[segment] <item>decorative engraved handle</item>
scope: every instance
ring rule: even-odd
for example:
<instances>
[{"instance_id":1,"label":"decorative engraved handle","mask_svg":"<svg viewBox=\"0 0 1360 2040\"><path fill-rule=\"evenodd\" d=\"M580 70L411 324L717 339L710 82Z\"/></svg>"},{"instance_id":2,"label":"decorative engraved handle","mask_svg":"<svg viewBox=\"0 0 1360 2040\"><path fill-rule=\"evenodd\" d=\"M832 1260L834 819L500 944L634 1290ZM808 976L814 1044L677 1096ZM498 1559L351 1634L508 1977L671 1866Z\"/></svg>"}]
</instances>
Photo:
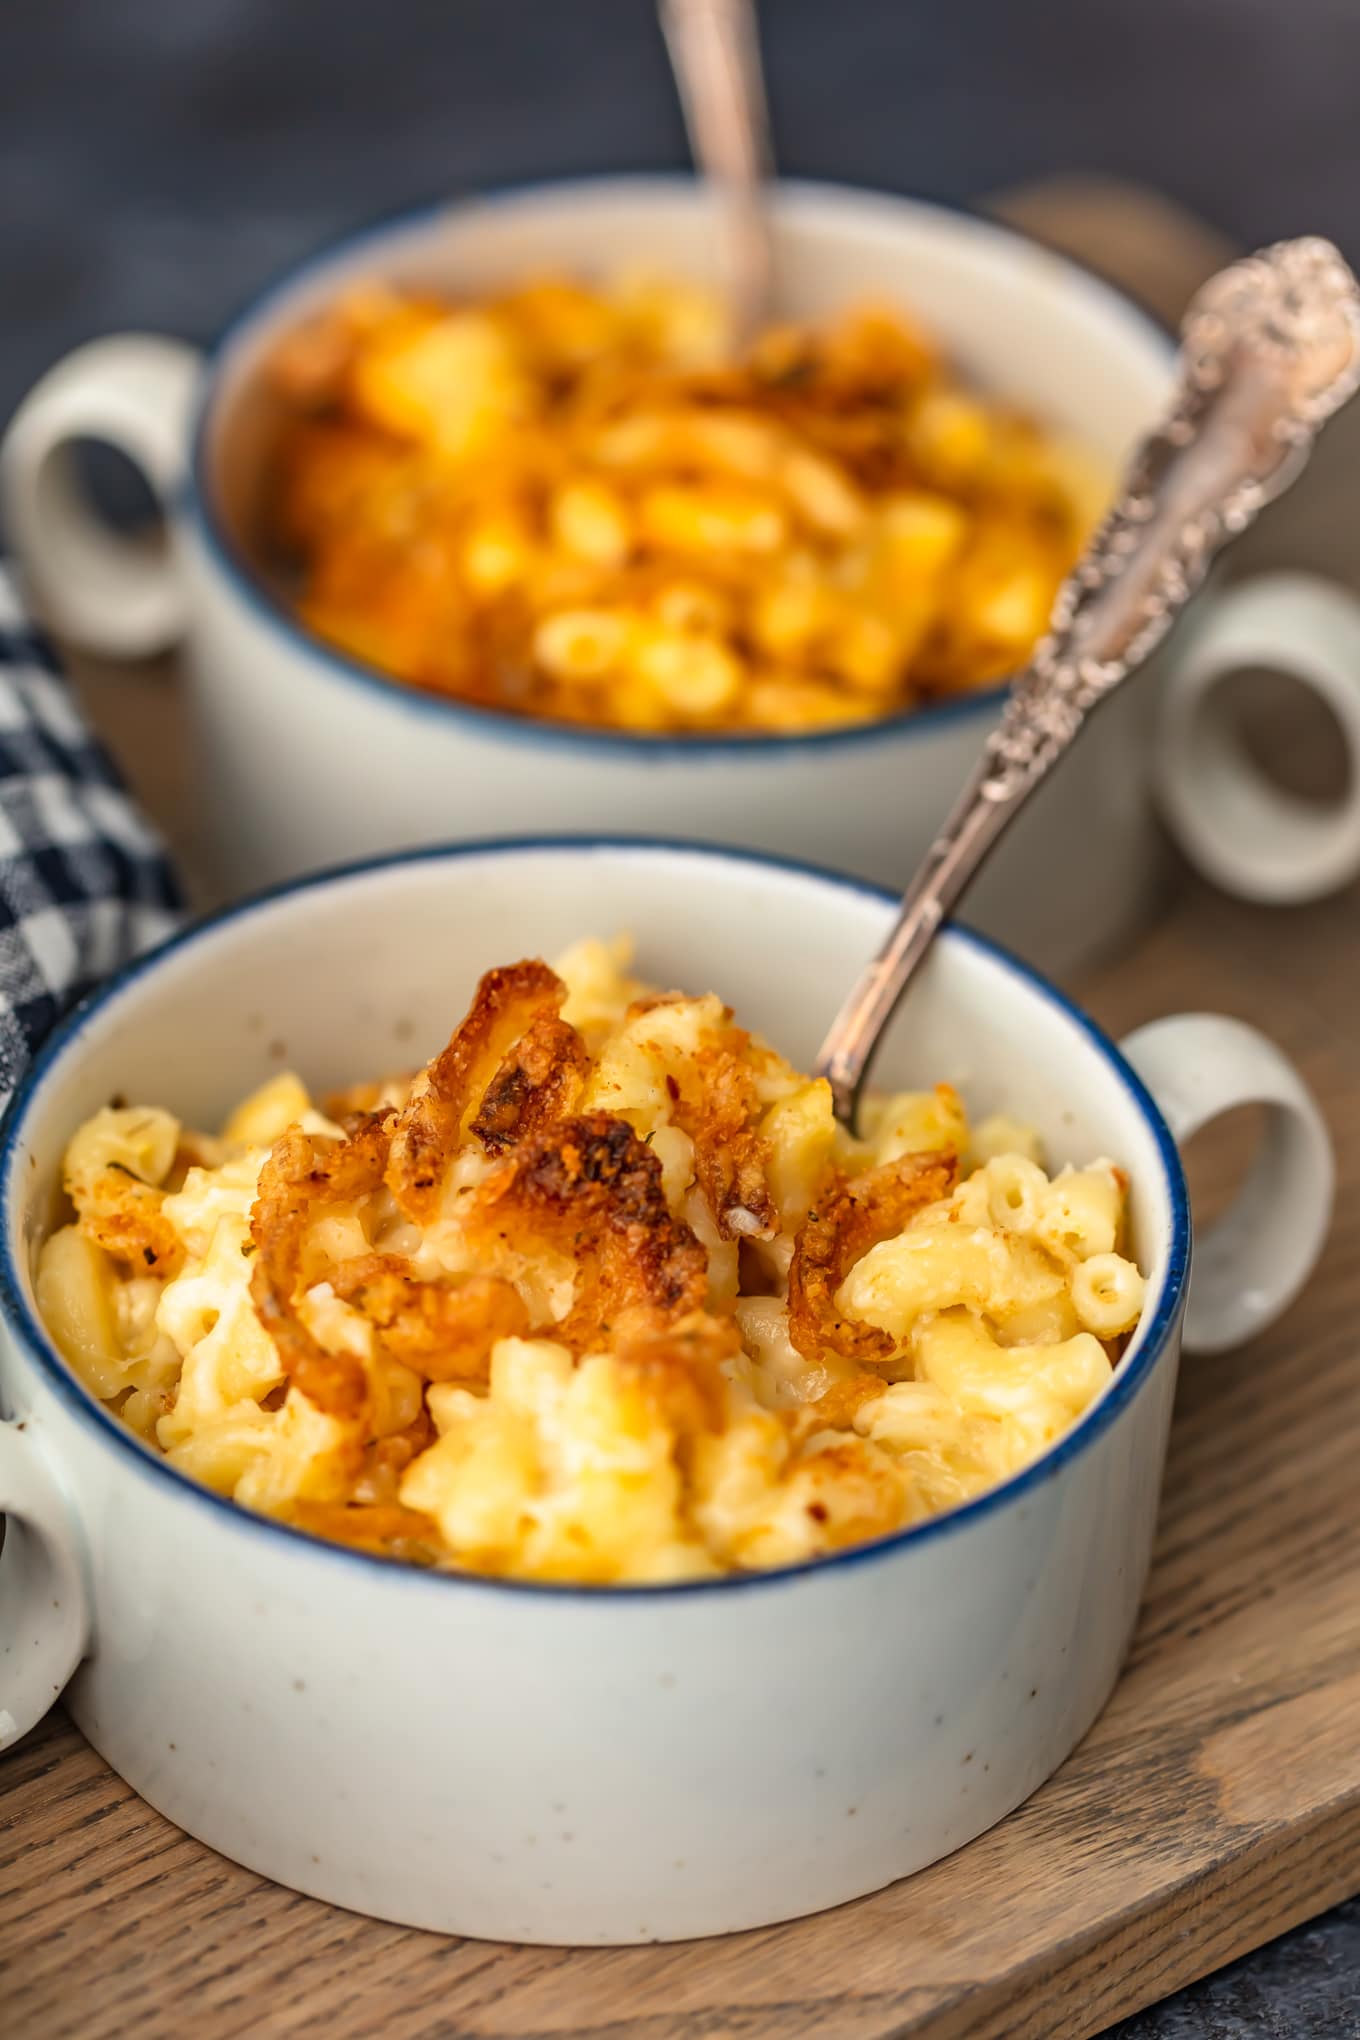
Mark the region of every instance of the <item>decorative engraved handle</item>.
<instances>
[{"instance_id":1,"label":"decorative engraved handle","mask_svg":"<svg viewBox=\"0 0 1360 2040\"><path fill-rule=\"evenodd\" d=\"M719 200L731 315L738 341L752 339L767 316L772 291L773 259L763 186L772 160L754 0L660 0L660 15L695 160Z\"/></svg>"},{"instance_id":2,"label":"decorative engraved handle","mask_svg":"<svg viewBox=\"0 0 1360 2040\"><path fill-rule=\"evenodd\" d=\"M1319 428L1360 386L1360 288L1337 250L1323 239L1307 238L1278 244L1219 273L1196 296L1184 321L1178 383L1169 415L1138 448L1113 509L1056 598L1050 629L1021 675L978 766L907 892L892 935L849 996L823 1044L817 1067L831 1082L838 1118L851 1125L860 1085L879 1037L939 926L1021 805L1071 745L1089 712L1143 663L1203 579L1215 555L1302 471Z\"/></svg>"}]
</instances>

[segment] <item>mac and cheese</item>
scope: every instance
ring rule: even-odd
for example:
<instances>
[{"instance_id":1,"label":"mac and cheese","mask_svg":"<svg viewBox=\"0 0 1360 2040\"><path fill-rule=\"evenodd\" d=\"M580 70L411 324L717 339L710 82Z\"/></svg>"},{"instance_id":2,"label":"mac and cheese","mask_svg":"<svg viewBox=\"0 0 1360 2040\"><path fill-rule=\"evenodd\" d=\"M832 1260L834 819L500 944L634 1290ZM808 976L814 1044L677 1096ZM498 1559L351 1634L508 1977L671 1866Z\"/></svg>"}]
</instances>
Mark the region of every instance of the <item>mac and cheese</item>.
<instances>
[{"instance_id":1,"label":"mac and cheese","mask_svg":"<svg viewBox=\"0 0 1360 2040\"><path fill-rule=\"evenodd\" d=\"M1000 679L1025 662L1100 504L1104 485L1078 455L998 403L967 391L916 329L892 309L853 310L826 326L772 329L741 359L730 352L719 303L691 286L637 282L605 290L549 279L460 306L374 286L354 291L280 342L268 369L284 414L265 495L272 516L263 551L285 571L300 620L325 640L411 684L513 713L648 732L797 730L863 721Z\"/></svg>"},{"instance_id":2,"label":"mac and cheese","mask_svg":"<svg viewBox=\"0 0 1360 2040\"><path fill-rule=\"evenodd\" d=\"M896 1531L1000 1481L1046 1450L1098 1398L1143 1307L1144 1281L1127 1249L1124 1176L1108 1159L1048 1176L1033 1136L1007 1120L973 1126L950 1086L873 1100L860 1139L835 1124L829 1091L741 1028L717 997L656 993L629 978L627 945L582 941L550 968L533 961L488 973L450 1043L416 1078L364 1085L316 1106L297 1077L282 1074L244 1102L216 1136L188 1131L165 1109L111 1104L76 1132L63 1171L72 1216L42 1246L36 1294L52 1338L91 1391L176 1467L249 1508L395 1559L539 1580L664 1581L793 1563Z\"/></svg>"}]
</instances>

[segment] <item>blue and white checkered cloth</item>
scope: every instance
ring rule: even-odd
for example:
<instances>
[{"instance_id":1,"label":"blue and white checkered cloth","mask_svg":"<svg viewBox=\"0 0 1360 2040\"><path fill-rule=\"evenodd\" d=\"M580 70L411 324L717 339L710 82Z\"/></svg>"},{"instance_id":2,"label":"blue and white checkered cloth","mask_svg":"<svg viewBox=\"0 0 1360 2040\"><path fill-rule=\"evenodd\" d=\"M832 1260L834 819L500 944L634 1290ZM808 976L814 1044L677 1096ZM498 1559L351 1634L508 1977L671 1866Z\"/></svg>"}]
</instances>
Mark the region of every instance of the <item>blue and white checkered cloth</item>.
<instances>
[{"instance_id":1,"label":"blue and white checkered cloth","mask_svg":"<svg viewBox=\"0 0 1360 2040\"><path fill-rule=\"evenodd\" d=\"M172 931L183 909L182 893L162 842L132 803L105 751L85 723L46 641L31 623L10 577L0 567L0 1103L8 1096L44 1036L64 1012L123 962Z\"/></svg>"}]
</instances>

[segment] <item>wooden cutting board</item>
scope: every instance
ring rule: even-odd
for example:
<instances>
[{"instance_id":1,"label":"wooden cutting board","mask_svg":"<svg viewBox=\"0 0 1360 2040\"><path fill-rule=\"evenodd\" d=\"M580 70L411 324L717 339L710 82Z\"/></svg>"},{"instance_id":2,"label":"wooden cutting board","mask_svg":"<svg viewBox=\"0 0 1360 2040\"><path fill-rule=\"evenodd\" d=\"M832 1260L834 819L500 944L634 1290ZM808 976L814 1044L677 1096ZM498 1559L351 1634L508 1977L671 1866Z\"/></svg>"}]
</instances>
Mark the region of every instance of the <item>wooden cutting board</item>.
<instances>
[{"instance_id":1,"label":"wooden cutting board","mask_svg":"<svg viewBox=\"0 0 1360 2040\"><path fill-rule=\"evenodd\" d=\"M949 1860L872 1898L815 1919L722 1941L619 1951L536 1950L445 1940L353 1917L273 1886L179 1834L113 1777L60 1712L0 1763L0 2030L8 2040L173 2040L241 2035L529 2040L572 2034L619 2040L962 2040L1081 2040L1360 1888L1360 1368L1354 1324L1360 1301L1360 973L1356 893L1287 915L1236 906L1189 884L1140 949L1081 988L1094 1013L1116 1034L1162 1012L1206 1006L1255 1020L1293 1053L1328 1110L1339 1150L1341 1185L1336 1233L1312 1285L1281 1326L1242 1353L1185 1365L1157 1549L1130 1665L1106 1713L1068 1764L1023 1809ZM1079 248L1101 218L1123 221L1130 246L1179 250L1169 296L1181 294L1215 253L1127 191L1068 190L1070 235L1060 233L1062 189L1039 193L1029 222ZM90 698L149 800L186 845L163 676L135 683L145 708L129 717L128 685ZM1197 1211L1210 1212L1242 1165L1252 1128L1228 1125L1191 1154ZM1325 525L1326 505L1311 497L1300 514Z\"/></svg>"}]
</instances>

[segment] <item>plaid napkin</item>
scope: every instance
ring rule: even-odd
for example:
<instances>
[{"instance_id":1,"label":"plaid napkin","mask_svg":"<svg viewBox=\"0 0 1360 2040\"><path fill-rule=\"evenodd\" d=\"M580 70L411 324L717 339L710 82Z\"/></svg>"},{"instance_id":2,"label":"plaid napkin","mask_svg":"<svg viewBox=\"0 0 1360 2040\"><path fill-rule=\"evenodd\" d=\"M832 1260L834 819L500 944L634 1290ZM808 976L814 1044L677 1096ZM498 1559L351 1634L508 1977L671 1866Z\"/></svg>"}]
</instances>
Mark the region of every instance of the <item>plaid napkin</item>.
<instances>
[{"instance_id":1,"label":"plaid napkin","mask_svg":"<svg viewBox=\"0 0 1360 2040\"><path fill-rule=\"evenodd\" d=\"M115 968L174 929L184 905L180 888L161 841L131 802L110 760L85 724L47 643L28 618L11 576L0 566L0 1103L10 1093L39 1043L62 1014Z\"/></svg>"}]
</instances>

